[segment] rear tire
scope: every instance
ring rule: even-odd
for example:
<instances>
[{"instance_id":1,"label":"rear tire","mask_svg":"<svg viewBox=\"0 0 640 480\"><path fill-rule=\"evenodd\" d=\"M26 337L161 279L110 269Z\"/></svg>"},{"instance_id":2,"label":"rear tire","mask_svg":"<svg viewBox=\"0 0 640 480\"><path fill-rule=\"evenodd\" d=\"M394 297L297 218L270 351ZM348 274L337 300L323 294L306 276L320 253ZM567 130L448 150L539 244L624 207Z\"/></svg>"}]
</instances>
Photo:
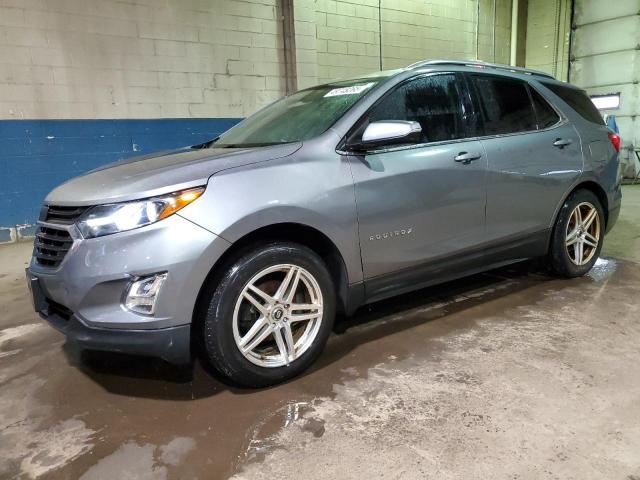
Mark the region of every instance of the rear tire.
<instances>
[{"instance_id":1,"label":"rear tire","mask_svg":"<svg viewBox=\"0 0 640 480\"><path fill-rule=\"evenodd\" d=\"M276 242L246 251L229 264L217 282L210 287L203 300L208 303L202 324L202 336L205 355L210 364L224 378L239 386L259 388L280 383L298 375L308 368L321 353L332 330L335 313L335 291L328 269L320 257L307 247L293 243Z\"/></svg>"},{"instance_id":2,"label":"rear tire","mask_svg":"<svg viewBox=\"0 0 640 480\"><path fill-rule=\"evenodd\" d=\"M552 235L549 256L549 266L553 273L559 276L570 278L579 277L590 271L600 255L605 231L605 219L603 209L596 195L588 190L580 189L572 193L567 199L560 210Z\"/></svg>"}]
</instances>

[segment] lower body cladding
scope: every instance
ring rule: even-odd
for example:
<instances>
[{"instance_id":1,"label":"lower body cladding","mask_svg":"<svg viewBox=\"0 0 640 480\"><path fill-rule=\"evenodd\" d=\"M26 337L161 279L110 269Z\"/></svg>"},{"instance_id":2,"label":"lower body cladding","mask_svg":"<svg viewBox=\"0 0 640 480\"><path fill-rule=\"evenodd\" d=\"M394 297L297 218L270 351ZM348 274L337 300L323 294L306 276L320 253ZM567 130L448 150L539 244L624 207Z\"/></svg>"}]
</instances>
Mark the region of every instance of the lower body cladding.
<instances>
[{"instance_id":1,"label":"lower body cladding","mask_svg":"<svg viewBox=\"0 0 640 480\"><path fill-rule=\"evenodd\" d=\"M57 269L39 265L35 257L27 270L27 280L31 289L36 311L54 327L82 348L160 357L172 363L187 363L190 359L190 335L192 317L198 294L213 264L229 246L228 242L176 214L161 222L127 232L91 239L76 240Z\"/></svg>"}]
</instances>

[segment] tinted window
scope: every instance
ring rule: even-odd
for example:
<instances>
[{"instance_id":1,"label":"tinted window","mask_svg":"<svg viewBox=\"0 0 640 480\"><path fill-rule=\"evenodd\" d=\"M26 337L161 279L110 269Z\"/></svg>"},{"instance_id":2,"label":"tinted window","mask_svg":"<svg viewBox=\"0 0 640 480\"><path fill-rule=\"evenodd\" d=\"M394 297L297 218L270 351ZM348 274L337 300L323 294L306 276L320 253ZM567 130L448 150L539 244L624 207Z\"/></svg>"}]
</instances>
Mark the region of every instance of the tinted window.
<instances>
[{"instance_id":1,"label":"tinted window","mask_svg":"<svg viewBox=\"0 0 640 480\"><path fill-rule=\"evenodd\" d=\"M508 78L479 75L473 75L473 81L475 85L484 119L484 129L486 135L504 134L537 129L537 122L526 83L521 81Z\"/></svg>"},{"instance_id":2,"label":"tinted window","mask_svg":"<svg viewBox=\"0 0 640 480\"><path fill-rule=\"evenodd\" d=\"M422 126L422 143L451 140L464 137L463 116L461 104L461 98L458 88L455 74L440 74L415 79L401 85L373 108L369 115L369 121L398 120L416 121Z\"/></svg>"},{"instance_id":3,"label":"tinted window","mask_svg":"<svg viewBox=\"0 0 640 480\"><path fill-rule=\"evenodd\" d=\"M538 128L542 129L550 127L557 123L560 119L558 114L540 94L532 88L529 88L530 93L532 98L537 119Z\"/></svg>"},{"instance_id":4,"label":"tinted window","mask_svg":"<svg viewBox=\"0 0 640 480\"><path fill-rule=\"evenodd\" d=\"M598 124L605 124L603 118L593 103L584 91L579 89L550 83L543 82L544 85L557 95L582 117L588 121Z\"/></svg>"}]
</instances>

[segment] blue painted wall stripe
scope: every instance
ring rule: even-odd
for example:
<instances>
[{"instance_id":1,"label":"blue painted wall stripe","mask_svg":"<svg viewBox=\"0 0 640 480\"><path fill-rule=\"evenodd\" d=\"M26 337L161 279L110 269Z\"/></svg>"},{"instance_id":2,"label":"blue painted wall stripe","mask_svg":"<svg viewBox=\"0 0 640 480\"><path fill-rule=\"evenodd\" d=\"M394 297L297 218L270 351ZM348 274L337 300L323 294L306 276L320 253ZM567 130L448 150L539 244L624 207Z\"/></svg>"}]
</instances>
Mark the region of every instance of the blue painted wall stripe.
<instances>
[{"instance_id":1,"label":"blue painted wall stripe","mask_svg":"<svg viewBox=\"0 0 640 480\"><path fill-rule=\"evenodd\" d=\"M174 119L59 120L0 120L0 228L35 223L41 203L51 189L66 180L107 163L138 155L202 143L216 137L241 120L237 118L216 118L194 119Z\"/></svg>"}]
</instances>

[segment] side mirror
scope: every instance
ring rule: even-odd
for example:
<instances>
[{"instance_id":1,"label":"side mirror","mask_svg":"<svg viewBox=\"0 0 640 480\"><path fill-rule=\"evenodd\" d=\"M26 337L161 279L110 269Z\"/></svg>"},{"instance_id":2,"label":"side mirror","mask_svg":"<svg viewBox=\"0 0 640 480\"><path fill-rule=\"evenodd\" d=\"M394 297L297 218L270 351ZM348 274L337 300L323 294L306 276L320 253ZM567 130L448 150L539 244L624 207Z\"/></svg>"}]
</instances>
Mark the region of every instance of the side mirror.
<instances>
[{"instance_id":1,"label":"side mirror","mask_svg":"<svg viewBox=\"0 0 640 480\"><path fill-rule=\"evenodd\" d=\"M363 132L361 141L350 145L355 150L365 150L383 146L411 143L420 141L422 129L419 123L414 121L390 120L386 121L381 121L370 123Z\"/></svg>"}]
</instances>

